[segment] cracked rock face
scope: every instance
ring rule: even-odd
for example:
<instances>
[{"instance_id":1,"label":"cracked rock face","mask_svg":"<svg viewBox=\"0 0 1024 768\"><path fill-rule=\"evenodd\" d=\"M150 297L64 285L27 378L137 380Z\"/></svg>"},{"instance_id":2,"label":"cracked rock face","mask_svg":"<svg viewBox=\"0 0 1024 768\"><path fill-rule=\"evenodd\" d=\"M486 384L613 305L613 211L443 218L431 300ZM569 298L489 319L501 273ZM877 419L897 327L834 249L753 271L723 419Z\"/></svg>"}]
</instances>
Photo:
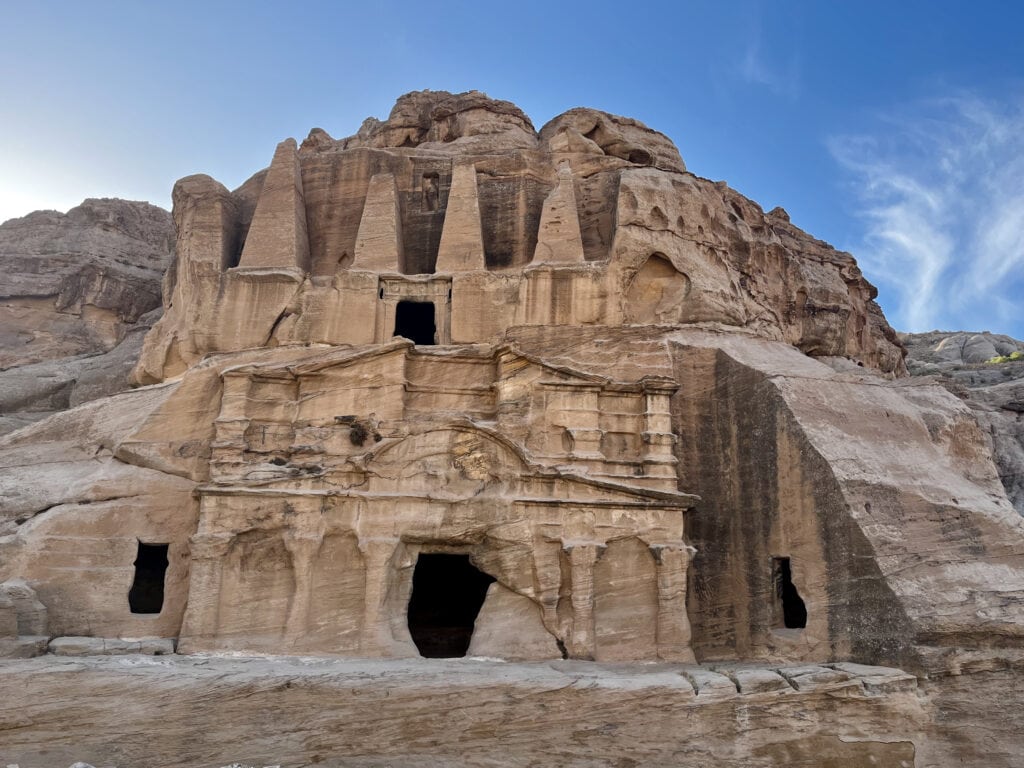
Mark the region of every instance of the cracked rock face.
<instances>
[{"instance_id":1,"label":"cracked rock face","mask_svg":"<svg viewBox=\"0 0 1024 768\"><path fill-rule=\"evenodd\" d=\"M162 276L172 258L173 232L169 213L150 204L112 199L90 199L64 214L53 211L40 211L0 224L0 433L10 431L59 410L124 389L128 386L127 376L139 354L143 336L159 314Z\"/></svg>"}]
</instances>

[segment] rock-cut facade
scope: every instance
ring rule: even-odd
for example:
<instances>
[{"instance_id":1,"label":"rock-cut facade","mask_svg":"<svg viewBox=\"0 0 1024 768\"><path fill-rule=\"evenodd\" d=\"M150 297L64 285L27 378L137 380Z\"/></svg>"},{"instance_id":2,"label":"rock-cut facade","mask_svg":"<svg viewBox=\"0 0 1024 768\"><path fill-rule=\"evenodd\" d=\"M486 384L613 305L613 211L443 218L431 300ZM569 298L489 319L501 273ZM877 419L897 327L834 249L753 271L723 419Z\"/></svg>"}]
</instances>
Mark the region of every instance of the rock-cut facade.
<instances>
[{"instance_id":1,"label":"rock-cut facade","mask_svg":"<svg viewBox=\"0 0 1024 768\"><path fill-rule=\"evenodd\" d=\"M163 284L164 315L148 334L133 378L140 387L17 432L2 445L11 467L30 467L44 444L62 460L9 473L14 494L0 542L0 578L30 582L47 612L50 635L177 637L178 650L391 657L474 655L512 659L848 661L925 668L942 648L969 646L983 636L1014 646L1024 630L1024 534L995 471L987 441L964 404L937 386L907 382L902 350L852 257L800 231L781 208L767 213L731 188L689 174L673 143L637 121L586 109L571 109L537 131L516 106L481 95L422 92L401 97L387 121L368 120L353 137L336 141L320 129L277 146L270 165L233 192L206 176L187 176L173 189L177 257Z\"/></svg>"}]
</instances>

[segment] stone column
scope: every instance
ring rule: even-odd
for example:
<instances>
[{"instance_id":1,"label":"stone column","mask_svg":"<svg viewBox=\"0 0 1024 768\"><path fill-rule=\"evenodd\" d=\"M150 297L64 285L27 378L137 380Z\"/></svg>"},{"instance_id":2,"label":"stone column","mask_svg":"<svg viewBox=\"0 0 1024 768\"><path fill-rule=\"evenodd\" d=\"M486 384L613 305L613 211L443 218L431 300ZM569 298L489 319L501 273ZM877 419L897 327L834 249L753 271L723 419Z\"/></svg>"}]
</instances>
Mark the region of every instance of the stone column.
<instances>
[{"instance_id":1,"label":"stone column","mask_svg":"<svg viewBox=\"0 0 1024 768\"><path fill-rule=\"evenodd\" d=\"M691 632L686 603L688 569L695 549L681 542L668 544L655 544L650 547L656 563L658 596L657 632L656 637L659 658L669 661L694 662L695 658L691 646Z\"/></svg>"},{"instance_id":2,"label":"stone column","mask_svg":"<svg viewBox=\"0 0 1024 768\"><path fill-rule=\"evenodd\" d=\"M190 541L190 569L188 598L178 646L178 653L187 653L212 648L219 629L219 608L221 597L222 576L224 560L234 538L233 534L195 534Z\"/></svg>"},{"instance_id":3,"label":"stone column","mask_svg":"<svg viewBox=\"0 0 1024 768\"><path fill-rule=\"evenodd\" d=\"M539 537L534 540L534 571L537 596L541 605L543 623L548 631L557 637L563 637L563 628L560 624L557 611L561 587L561 567L560 556L561 546L559 542L548 540Z\"/></svg>"},{"instance_id":4,"label":"stone column","mask_svg":"<svg viewBox=\"0 0 1024 768\"><path fill-rule=\"evenodd\" d=\"M294 591L285 628L284 638L286 646L293 648L302 641L308 630L309 609L312 596L312 570L322 542L322 534L286 534L284 538L285 545L291 557L294 577Z\"/></svg>"},{"instance_id":5,"label":"stone column","mask_svg":"<svg viewBox=\"0 0 1024 768\"><path fill-rule=\"evenodd\" d=\"M365 566L365 600L361 639L361 651L368 656L388 656L391 652L392 643L389 622L385 604L389 586L394 576L392 560L400 541L395 538L359 538L359 548L363 555Z\"/></svg>"},{"instance_id":6,"label":"stone column","mask_svg":"<svg viewBox=\"0 0 1024 768\"><path fill-rule=\"evenodd\" d=\"M594 603L593 575L594 566L606 547L602 544L591 542L574 542L564 544L564 548L569 556L571 576L571 600L573 621L567 649L569 657L580 659L594 659L595 649Z\"/></svg>"}]
</instances>

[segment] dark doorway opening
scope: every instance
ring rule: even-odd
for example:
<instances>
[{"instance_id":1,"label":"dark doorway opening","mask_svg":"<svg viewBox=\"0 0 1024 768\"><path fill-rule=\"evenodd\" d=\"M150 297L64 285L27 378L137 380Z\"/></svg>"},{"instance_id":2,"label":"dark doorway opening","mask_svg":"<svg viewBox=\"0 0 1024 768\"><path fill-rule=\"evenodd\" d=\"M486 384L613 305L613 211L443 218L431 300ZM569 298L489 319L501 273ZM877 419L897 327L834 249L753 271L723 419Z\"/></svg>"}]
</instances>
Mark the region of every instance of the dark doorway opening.
<instances>
[{"instance_id":1,"label":"dark doorway opening","mask_svg":"<svg viewBox=\"0 0 1024 768\"><path fill-rule=\"evenodd\" d=\"M432 345L436 344L435 308L433 302L399 301L396 308L394 336L402 336L419 345Z\"/></svg>"},{"instance_id":2,"label":"dark doorway opening","mask_svg":"<svg viewBox=\"0 0 1024 768\"><path fill-rule=\"evenodd\" d=\"M790 558L786 557L773 558L773 577L777 597L781 605L783 624L785 628L795 629L806 628L807 610L804 602L792 581L791 574Z\"/></svg>"},{"instance_id":3,"label":"dark doorway opening","mask_svg":"<svg viewBox=\"0 0 1024 768\"><path fill-rule=\"evenodd\" d=\"M477 616L482 606L489 586L496 579L476 569L470 562L468 555L438 554L419 554L413 576L413 587L408 610L408 626L413 640L422 656L428 658L448 658L465 656L469 646Z\"/></svg>"},{"instance_id":4,"label":"dark doorway opening","mask_svg":"<svg viewBox=\"0 0 1024 768\"><path fill-rule=\"evenodd\" d=\"M139 541L137 556L134 564L135 574L128 598L131 612L139 614L157 614L161 612L164 599L164 579L168 563L168 544L146 544Z\"/></svg>"}]
</instances>

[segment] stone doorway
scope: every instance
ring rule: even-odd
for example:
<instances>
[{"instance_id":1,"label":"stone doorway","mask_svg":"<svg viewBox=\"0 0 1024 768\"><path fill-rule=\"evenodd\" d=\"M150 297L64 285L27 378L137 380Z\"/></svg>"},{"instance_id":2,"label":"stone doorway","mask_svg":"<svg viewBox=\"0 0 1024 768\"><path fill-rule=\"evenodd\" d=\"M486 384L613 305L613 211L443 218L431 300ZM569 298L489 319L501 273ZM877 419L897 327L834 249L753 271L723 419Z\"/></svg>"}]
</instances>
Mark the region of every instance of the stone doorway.
<instances>
[{"instance_id":1,"label":"stone doorway","mask_svg":"<svg viewBox=\"0 0 1024 768\"><path fill-rule=\"evenodd\" d=\"M421 553L418 557L413 576L413 586L408 609L408 627L413 640L421 656L428 658L453 658L465 656L473 633L475 621L483 604L489 586L496 579L472 566L468 555L456 554Z\"/></svg>"},{"instance_id":2,"label":"stone doorway","mask_svg":"<svg viewBox=\"0 0 1024 768\"><path fill-rule=\"evenodd\" d=\"M420 301L399 301L396 307L394 336L407 338L417 345L435 345L437 341L436 334L435 307L432 302Z\"/></svg>"}]
</instances>

